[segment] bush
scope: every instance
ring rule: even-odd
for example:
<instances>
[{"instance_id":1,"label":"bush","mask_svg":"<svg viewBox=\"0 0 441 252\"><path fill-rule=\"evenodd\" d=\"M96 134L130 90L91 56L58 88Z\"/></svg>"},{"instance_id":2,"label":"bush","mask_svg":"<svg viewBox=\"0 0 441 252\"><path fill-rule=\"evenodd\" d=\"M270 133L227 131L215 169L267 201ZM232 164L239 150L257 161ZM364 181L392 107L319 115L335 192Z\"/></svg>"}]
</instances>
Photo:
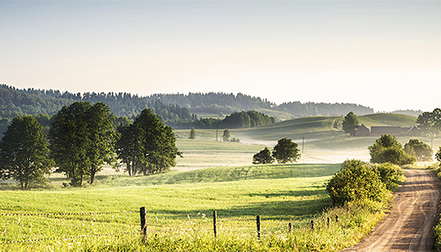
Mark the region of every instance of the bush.
<instances>
[{"instance_id":1,"label":"bush","mask_svg":"<svg viewBox=\"0 0 441 252\"><path fill-rule=\"evenodd\" d=\"M383 163L385 164L377 165L373 166L373 171L379 175L380 179L385 185L388 190L392 191L396 191L401 183L405 181L405 175L402 169L398 166L391 163Z\"/></svg>"},{"instance_id":2,"label":"bush","mask_svg":"<svg viewBox=\"0 0 441 252\"><path fill-rule=\"evenodd\" d=\"M385 185L381 180L380 176L376 172L371 169L367 163L359 160L348 160L343 163L342 169L336 174L332 178L327 185L326 189L334 205L344 205L345 203L369 200L380 202L385 202L389 193Z\"/></svg>"}]
</instances>

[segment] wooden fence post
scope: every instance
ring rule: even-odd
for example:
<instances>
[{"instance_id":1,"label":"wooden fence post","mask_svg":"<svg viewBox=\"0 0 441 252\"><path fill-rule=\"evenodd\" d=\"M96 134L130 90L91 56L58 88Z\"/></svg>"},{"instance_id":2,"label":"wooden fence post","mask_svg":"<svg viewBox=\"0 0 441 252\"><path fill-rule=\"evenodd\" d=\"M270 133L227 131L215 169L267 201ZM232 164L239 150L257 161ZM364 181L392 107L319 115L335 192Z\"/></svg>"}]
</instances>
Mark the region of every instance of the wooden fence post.
<instances>
[{"instance_id":1,"label":"wooden fence post","mask_svg":"<svg viewBox=\"0 0 441 252\"><path fill-rule=\"evenodd\" d=\"M141 230L144 236L146 236L146 209L145 207L141 207L140 210L140 214L141 226Z\"/></svg>"},{"instance_id":2,"label":"wooden fence post","mask_svg":"<svg viewBox=\"0 0 441 252\"><path fill-rule=\"evenodd\" d=\"M213 211L213 226L214 236L216 239L217 235L217 211Z\"/></svg>"},{"instance_id":3,"label":"wooden fence post","mask_svg":"<svg viewBox=\"0 0 441 252\"><path fill-rule=\"evenodd\" d=\"M256 218L257 230L257 236L260 241L261 229L261 219L259 214Z\"/></svg>"}]
</instances>

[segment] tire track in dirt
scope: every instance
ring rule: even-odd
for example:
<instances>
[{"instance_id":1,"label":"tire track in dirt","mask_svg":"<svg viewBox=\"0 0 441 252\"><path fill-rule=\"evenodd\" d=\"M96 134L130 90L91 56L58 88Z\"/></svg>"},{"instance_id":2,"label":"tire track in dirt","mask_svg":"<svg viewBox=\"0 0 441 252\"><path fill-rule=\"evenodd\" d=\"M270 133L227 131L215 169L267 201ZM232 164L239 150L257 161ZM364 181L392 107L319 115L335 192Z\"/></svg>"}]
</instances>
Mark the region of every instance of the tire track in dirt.
<instances>
[{"instance_id":1,"label":"tire track in dirt","mask_svg":"<svg viewBox=\"0 0 441 252\"><path fill-rule=\"evenodd\" d=\"M358 251L433 251L432 230L436 220L438 206L441 198L440 193L441 189L440 184L433 172L426 170L405 170L407 181L403 184L395 195L394 202L394 206L384 220L380 222L373 232L365 237L358 244L344 250L353 252Z\"/></svg>"}]
</instances>

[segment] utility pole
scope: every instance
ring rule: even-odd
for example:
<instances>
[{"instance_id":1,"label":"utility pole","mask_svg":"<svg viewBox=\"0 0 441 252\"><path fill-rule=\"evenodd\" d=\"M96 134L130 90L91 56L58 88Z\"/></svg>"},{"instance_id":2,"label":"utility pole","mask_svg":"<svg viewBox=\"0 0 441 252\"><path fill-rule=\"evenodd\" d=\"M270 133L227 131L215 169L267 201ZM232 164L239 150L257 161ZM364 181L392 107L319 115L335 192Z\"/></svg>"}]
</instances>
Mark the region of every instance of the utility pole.
<instances>
[{"instance_id":1,"label":"utility pole","mask_svg":"<svg viewBox=\"0 0 441 252\"><path fill-rule=\"evenodd\" d=\"M304 153L304 149L305 137L302 137L302 153Z\"/></svg>"}]
</instances>

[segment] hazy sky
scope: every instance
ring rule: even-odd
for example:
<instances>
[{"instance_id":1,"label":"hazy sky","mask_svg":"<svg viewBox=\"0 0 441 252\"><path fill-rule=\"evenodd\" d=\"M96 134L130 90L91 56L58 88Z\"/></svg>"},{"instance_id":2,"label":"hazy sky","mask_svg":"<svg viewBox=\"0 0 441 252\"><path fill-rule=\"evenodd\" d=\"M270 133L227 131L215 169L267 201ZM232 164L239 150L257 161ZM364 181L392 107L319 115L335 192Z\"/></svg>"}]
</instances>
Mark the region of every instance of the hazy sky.
<instances>
[{"instance_id":1,"label":"hazy sky","mask_svg":"<svg viewBox=\"0 0 441 252\"><path fill-rule=\"evenodd\" d=\"M154 93L222 92L233 93L239 92L268 99L279 104L287 101L348 102L369 106L378 111L389 111L397 109L419 109L429 112L441 105L441 1L437 0L377 0L293 0L289 1L265 0L226 0L98 1L62 1L10 1L0 0L0 83L22 88L56 89L73 92L100 91L129 92L145 96Z\"/></svg>"}]
</instances>

